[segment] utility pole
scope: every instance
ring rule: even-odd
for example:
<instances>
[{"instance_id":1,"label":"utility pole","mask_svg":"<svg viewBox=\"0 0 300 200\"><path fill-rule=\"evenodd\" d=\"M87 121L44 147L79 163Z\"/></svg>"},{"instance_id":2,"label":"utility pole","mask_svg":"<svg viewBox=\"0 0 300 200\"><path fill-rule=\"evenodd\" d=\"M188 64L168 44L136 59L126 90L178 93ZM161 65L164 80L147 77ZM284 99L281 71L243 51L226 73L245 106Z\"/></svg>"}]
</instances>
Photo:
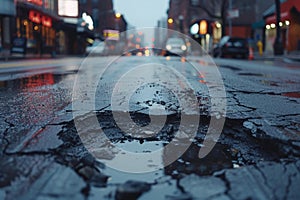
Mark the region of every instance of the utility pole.
<instances>
[{"instance_id":1,"label":"utility pole","mask_svg":"<svg viewBox=\"0 0 300 200\"><path fill-rule=\"evenodd\" d=\"M229 22L228 20L229 24L229 36L233 35L232 34L232 18L229 14ZM229 0L229 13L233 12L232 11L232 0Z\"/></svg>"},{"instance_id":2,"label":"utility pole","mask_svg":"<svg viewBox=\"0 0 300 200\"><path fill-rule=\"evenodd\" d=\"M181 33L184 33L184 27L183 22L184 24L184 19L183 15L179 15L178 20L179 18L179 28Z\"/></svg>"},{"instance_id":3,"label":"utility pole","mask_svg":"<svg viewBox=\"0 0 300 200\"><path fill-rule=\"evenodd\" d=\"M280 1L281 0L275 0L276 10L276 37L275 42L273 47L274 49L274 55L283 55L284 51L282 42L281 37L281 29L280 25L281 17L281 11L280 6L281 8Z\"/></svg>"}]
</instances>

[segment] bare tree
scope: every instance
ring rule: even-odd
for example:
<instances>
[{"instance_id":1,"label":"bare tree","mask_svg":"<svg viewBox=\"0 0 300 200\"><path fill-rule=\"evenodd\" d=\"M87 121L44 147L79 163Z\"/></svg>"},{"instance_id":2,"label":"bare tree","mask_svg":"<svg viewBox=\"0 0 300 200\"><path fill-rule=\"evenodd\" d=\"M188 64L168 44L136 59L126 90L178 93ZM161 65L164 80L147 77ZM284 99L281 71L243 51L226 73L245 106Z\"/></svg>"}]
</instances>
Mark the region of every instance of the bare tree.
<instances>
[{"instance_id":1,"label":"bare tree","mask_svg":"<svg viewBox=\"0 0 300 200\"><path fill-rule=\"evenodd\" d=\"M222 25L222 35L223 37L226 33L226 29L227 17L228 6L229 0L191 0L192 6L194 6L198 7L204 11L212 18L220 21Z\"/></svg>"}]
</instances>

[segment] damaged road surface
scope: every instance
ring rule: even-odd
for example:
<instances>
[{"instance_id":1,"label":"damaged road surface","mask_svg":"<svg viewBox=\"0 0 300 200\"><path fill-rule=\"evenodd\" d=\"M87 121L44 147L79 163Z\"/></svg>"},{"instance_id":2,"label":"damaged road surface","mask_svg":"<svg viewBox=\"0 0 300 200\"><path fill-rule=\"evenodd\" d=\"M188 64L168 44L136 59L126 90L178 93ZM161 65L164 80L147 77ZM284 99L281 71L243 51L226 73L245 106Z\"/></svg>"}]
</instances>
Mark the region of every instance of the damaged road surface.
<instances>
[{"instance_id":1,"label":"damaged road surface","mask_svg":"<svg viewBox=\"0 0 300 200\"><path fill-rule=\"evenodd\" d=\"M79 199L165 199L170 200L193 199L300 199L300 123L299 95L300 91L300 67L290 67L290 64L222 59L212 60L205 58L189 57L185 60L175 57L153 57L95 57L85 60L74 58L52 61L46 60L42 62L32 61L4 63L0 65L0 106L1 110L0 131L0 199ZM215 82L220 74L223 85ZM219 74L213 74L216 62Z\"/></svg>"}]
</instances>

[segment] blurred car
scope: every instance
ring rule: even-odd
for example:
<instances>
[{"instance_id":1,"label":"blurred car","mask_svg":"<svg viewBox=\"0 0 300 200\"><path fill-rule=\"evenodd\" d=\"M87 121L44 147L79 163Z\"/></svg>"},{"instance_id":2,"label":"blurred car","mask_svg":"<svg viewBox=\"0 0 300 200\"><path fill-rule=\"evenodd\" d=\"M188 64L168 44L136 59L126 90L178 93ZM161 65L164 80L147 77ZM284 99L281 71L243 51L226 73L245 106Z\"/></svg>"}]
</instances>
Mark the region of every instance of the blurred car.
<instances>
[{"instance_id":1,"label":"blurred car","mask_svg":"<svg viewBox=\"0 0 300 200\"><path fill-rule=\"evenodd\" d=\"M238 57L247 58L249 54L249 48L248 41L246 38L232 37L228 36L224 36L220 41L220 42L215 45L212 52L214 57L225 57L229 56L234 57Z\"/></svg>"},{"instance_id":2,"label":"blurred car","mask_svg":"<svg viewBox=\"0 0 300 200\"><path fill-rule=\"evenodd\" d=\"M181 38L169 38L166 43L166 50L168 51L167 55L168 54L172 55L173 54L181 56L186 56L187 52L187 47L184 40Z\"/></svg>"},{"instance_id":3,"label":"blurred car","mask_svg":"<svg viewBox=\"0 0 300 200\"><path fill-rule=\"evenodd\" d=\"M104 54L105 46L105 42L96 39L93 43L92 45L86 47L86 55L102 55Z\"/></svg>"},{"instance_id":4,"label":"blurred car","mask_svg":"<svg viewBox=\"0 0 300 200\"><path fill-rule=\"evenodd\" d=\"M126 53L123 55L130 56L150 56L151 52L151 49L150 49L146 47L141 47L143 48L137 48L127 49Z\"/></svg>"}]
</instances>

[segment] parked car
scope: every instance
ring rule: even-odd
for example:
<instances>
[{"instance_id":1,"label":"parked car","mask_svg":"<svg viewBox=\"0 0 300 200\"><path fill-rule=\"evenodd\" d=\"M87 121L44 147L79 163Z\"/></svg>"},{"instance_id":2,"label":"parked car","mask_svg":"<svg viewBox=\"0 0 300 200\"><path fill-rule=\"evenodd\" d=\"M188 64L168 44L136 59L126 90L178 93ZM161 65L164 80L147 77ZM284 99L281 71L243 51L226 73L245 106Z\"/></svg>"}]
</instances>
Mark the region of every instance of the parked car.
<instances>
[{"instance_id":1,"label":"parked car","mask_svg":"<svg viewBox=\"0 0 300 200\"><path fill-rule=\"evenodd\" d=\"M185 43L184 39L175 37L171 38L169 38L166 43L166 50L168 51L167 54L171 54L171 55L173 54L181 56L186 56L187 52L187 47Z\"/></svg>"},{"instance_id":2,"label":"parked car","mask_svg":"<svg viewBox=\"0 0 300 200\"><path fill-rule=\"evenodd\" d=\"M215 45L212 52L214 57L225 57L229 56L234 57L238 57L247 58L249 54L249 48L248 41L246 38L232 37L228 36L224 36L220 41L220 42Z\"/></svg>"},{"instance_id":3,"label":"parked car","mask_svg":"<svg viewBox=\"0 0 300 200\"><path fill-rule=\"evenodd\" d=\"M92 45L86 47L86 55L102 55L104 54L105 46L105 42L104 42L100 40L96 39L93 43Z\"/></svg>"},{"instance_id":4,"label":"parked car","mask_svg":"<svg viewBox=\"0 0 300 200\"><path fill-rule=\"evenodd\" d=\"M150 56L150 51L151 49L144 47L140 48L136 48L128 49L125 55L130 56Z\"/></svg>"}]
</instances>

